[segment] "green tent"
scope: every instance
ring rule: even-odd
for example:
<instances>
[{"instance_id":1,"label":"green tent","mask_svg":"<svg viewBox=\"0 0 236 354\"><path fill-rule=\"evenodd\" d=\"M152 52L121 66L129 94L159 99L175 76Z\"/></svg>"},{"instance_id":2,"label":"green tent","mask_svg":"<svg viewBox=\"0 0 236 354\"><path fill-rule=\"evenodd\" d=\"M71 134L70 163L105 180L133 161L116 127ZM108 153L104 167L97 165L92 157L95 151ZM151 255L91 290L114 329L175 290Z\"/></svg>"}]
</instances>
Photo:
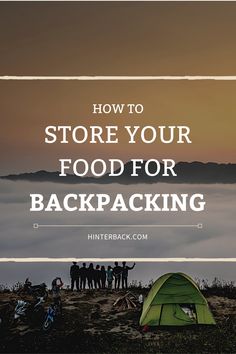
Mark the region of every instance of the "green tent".
<instances>
[{"instance_id":1,"label":"green tent","mask_svg":"<svg viewBox=\"0 0 236 354\"><path fill-rule=\"evenodd\" d=\"M152 326L180 326L202 324L215 324L215 321L211 313L206 300L193 280L188 276L182 273L169 273L160 277L153 285L147 297L144 302L140 323L141 326L147 325Z\"/></svg>"}]
</instances>

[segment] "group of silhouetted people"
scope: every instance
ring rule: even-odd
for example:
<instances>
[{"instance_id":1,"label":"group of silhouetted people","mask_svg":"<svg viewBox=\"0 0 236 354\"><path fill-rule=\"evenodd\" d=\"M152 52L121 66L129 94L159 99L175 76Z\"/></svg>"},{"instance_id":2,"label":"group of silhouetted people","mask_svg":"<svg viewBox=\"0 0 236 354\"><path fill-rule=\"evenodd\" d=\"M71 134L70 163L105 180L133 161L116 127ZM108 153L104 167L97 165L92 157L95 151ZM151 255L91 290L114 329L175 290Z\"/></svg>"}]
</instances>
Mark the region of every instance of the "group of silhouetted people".
<instances>
[{"instance_id":1,"label":"group of silhouetted people","mask_svg":"<svg viewBox=\"0 0 236 354\"><path fill-rule=\"evenodd\" d=\"M84 262L81 268L77 263L78 262L74 262L70 269L71 285L71 289L73 292L75 285L77 291L86 289L87 286L89 290L90 289L106 289L104 288L113 289L113 279L114 281L114 288L119 291L121 284L123 289L128 289L128 272L135 267L135 262L132 267L127 266L126 262L122 262L122 267L116 261L113 268L109 265L106 270L104 266L96 265L95 269L93 263L90 263L88 267Z\"/></svg>"}]
</instances>

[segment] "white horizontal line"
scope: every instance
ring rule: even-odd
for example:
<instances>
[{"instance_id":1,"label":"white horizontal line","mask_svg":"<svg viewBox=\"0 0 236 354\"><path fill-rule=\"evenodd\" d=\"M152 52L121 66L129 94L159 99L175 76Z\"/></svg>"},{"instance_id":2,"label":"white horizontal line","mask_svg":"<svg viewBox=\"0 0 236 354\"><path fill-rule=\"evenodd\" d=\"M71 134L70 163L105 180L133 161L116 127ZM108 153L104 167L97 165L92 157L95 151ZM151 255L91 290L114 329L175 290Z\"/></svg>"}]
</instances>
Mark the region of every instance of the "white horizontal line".
<instances>
[{"instance_id":1,"label":"white horizontal line","mask_svg":"<svg viewBox=\"0 0 236 354\"><path fill-rule=\"evenodd\" d=\"M123 227L132 228L137 227L154 228L158 228L156 227L163 228L197 228L202 229L203 225L201 223L197 224L153 224L155 225L149 224L42 224L34 223L33 226L34 229L43 228L84 228L95 227L99 228L106 227Z\"/></svg>"},{"instance_id":2,"label":"white horizontal line","mask_svg":"<svg viewBox=\"0 0 236 354\"><path fill-rule=\"evenodd\" d=\"M184 257L172 258L125 258L127 257L119 258L101 258L103 257L95 258L76 258L70 257L66 258L38 257L33 257L19 258L21 257L15 258L8 258L0 258L0 263L7 262L30 263L41 263L50 262L65 263L74 261L81 262L116 262L114 261L120 262L124 261L135 262L156 262L163 263L172 262L176 263L189 262L199 263L200 262L205 262L209 263L216 262L228 262L226 263L236 262L236 258L188 258Z\"/></svg>"},{"instance_id":3,"label":"white horizontal line","mask_svg":"<svg viewBox=\"0 0 236 354\"><path fill-rule=\"evenodd\" d=\"M6 75L4 76L0 76L0 80L7 80L5 81L12 80L26 81L37 80L50 80L48 81L62 80L69 81L67 80L84 81L107 81L116 80L120 81L125 80L170 80L172 81L181 80L205 80L228 81L236 81L236 76L222 76L218 75L214 76L198 76L188 75L180 76L182 75L174 76L169 75L155 76L10 76Z\"/></svg>"},{"instance_id":4,"label":"white horizontal line","mask_svg":"<svg viewBox=\"0 0 236 354\"><path fill-rule=\"evenodd\" d=\"M231 2L235 2L236 0L148 0L150 2L207 2L226 2L224 1ZM99 2L128 2L126 1L133 2L143 2L147 0L71 0L69 1L72 2L94 2L92 1ZM68 0L33 0L35 2L68 2ZM29 2L31 1L32 3L32 0L7 0L9 2ZM6 2L6 0L1 0L0 1L1 2Z\"/></svg>"}]
</instances>

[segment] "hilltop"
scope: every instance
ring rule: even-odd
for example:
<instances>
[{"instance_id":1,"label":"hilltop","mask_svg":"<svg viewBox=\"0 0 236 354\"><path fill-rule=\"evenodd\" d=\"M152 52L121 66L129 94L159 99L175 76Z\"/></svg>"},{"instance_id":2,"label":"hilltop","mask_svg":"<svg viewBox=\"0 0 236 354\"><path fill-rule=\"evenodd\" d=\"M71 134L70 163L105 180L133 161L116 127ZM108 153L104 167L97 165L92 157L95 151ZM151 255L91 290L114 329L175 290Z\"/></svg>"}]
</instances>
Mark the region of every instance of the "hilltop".
<instances>
[{"instance_id":1,"label":"hilltop","mask_svg":"<svg viewBox=\"0 0 236 354\"><path fill-rule=\"evenodd\" d=\"M229 184L236 183L236 164L229 163L227 164L221 164L210 162L206 163L198 162L180 162L176 164L175 169L177 176L167 176L169 177L162 176L163 168L163 164L161 164L161 173L154 177L147 176L143 166L139 172L139 176L135 177L131 177L132 171L132 166L131 162L126 162L122 175L115 177L111 177L108 173L99 178L91 177L81 177L71 174L61 178L58 171L52 172L42 170L35 172L12 174L0 177L1 179L5 179L13 181L51 182L58 183L70 184L91 183L104 184L117 183L126 185L131 184L146 183L148 184L160 182L165 183L183 183L192 184L229 183ZM150 172L156 168L155 164L150 164Z\"/></svg>"},{"instance_id":2,"label":"hilltop","mask_svg":"<svg viewBox=\"0 0 236 354\"><path fill-rule=\"evenodd\" d=\"M217 324L216 326L202 327L198 326L185 328L156 328L144 334L138 324L141 311L141 305L134 309L122 310L113 306L116 299L126 293L122 291L117 292L108 290L92 291L86 291L78 293L64 290L62 295L63 303L63 316L49 333L44 333L38 328L31 328L26 324L19 324L1 332L0 352L39 353L137 353L190 353L229 353L236 352L236 299L230 299L226 297L213 295L206 296ZM19 297L13 293L0 293L0 311L7 306L9 314L13 313L15 302ZM132 289L131 291L137 296L141 293L145 295L148 289ZM45 306L46 308L50 301L50 297Z\"/></svg>"}]
</instances>

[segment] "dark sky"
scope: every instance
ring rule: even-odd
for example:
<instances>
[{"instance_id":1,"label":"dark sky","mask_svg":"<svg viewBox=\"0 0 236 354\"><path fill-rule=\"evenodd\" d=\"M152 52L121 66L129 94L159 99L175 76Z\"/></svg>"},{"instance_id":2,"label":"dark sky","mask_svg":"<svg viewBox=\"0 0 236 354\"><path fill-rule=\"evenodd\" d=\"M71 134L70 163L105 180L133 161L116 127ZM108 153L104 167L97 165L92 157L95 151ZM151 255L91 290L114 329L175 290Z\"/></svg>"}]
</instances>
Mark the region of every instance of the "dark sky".
<instances>
[{"instance_id":1,"label":"dark sky","mask_svg":"<svg viewBox=\"0 0 236 354\"><path fill-rule=\"evenodd\" d=\"M144 2L140 3L109 2L88 2L56 3L40 2L8 3L0 3L0 12L1 74L52 75L166 75L184 74L201 75L231 75L235 74L236 49L235 45L236 27L235 21L236 3L206 3L176 3Z\"/></svg>"}]
</instances>

